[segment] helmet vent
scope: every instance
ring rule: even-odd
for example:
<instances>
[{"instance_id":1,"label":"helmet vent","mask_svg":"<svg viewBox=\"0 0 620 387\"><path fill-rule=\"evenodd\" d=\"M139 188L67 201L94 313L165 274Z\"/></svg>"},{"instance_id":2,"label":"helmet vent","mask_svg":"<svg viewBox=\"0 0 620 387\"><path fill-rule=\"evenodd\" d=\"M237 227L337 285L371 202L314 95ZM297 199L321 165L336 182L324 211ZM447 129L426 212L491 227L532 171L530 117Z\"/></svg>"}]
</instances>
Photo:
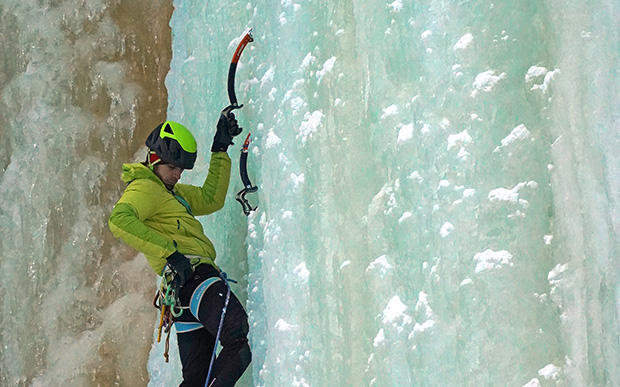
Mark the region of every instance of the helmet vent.
<instances>
[{"instance_id":1,"label":"helmet vent","mask_svg":"<svg viewBox=\"0 0 620 387\"><path fill-rule=\"evenodd\" d=\"M174 135L174 133L171 127L167 122L164 128L164 131L167 133Z\"/></svg>"}]
</instances>

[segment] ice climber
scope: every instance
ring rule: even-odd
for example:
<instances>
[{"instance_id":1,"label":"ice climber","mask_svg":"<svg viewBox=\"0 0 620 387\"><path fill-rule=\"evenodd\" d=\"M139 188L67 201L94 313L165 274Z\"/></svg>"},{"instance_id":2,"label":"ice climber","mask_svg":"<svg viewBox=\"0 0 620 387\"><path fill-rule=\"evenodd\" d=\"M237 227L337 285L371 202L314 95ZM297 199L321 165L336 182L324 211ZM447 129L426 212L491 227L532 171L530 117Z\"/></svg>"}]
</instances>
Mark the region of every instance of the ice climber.
<instances>
[{"instance_id":1,"label":"ice climber","mask_svg":"<svg viewBox=\"0 0 620 387\"><path fill-rule=\"evenodd\" d=\"M172 294L177 303L172 308L178 316L173 318L176 329L183 376L182 386L233 386L251 362L251 353L247 337L249 328L247 314L236 296L230 293L226 278L215 263L216 254L213 244L205 235L201 225L195 216L211 214L223 207L229 184L231 162L227 150L233 138L242 131L233 115L225 109L220 116L213 142L209 171L202 187L178 183L183 170L193 168L197 153L197 144L191 132L179 123L167 121L155 128L146 140L148 151L146 161L142 163L123 164L122 180L128 185L112 211L108 222L112 234L145 255L152 269L164 279L161 294ZM206 383L218 332L222 349L213 364L209 384ZM229 296L224 319L220 322L227 296Z\"/></svg>"}]
</instances>

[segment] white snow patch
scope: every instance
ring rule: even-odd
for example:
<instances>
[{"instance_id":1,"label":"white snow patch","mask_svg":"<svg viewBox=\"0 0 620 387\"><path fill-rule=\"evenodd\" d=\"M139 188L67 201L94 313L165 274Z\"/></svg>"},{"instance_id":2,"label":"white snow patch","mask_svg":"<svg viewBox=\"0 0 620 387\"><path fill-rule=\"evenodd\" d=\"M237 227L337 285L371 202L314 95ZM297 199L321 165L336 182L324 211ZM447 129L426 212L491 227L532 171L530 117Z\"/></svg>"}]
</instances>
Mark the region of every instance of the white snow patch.
<instances>
[{"instance_id":1,"label":"white snow patch","mask_svg":"<svg viewBox=\"0 0 620 387\"><path fill-rule=\"evenodd\" d=\"M421 35L420 37L422 41L426 42L432 35L432 31L428 30L425 30Z\"/></svg>"},{"instance_id":2,"label":"white snow patch","mask_svg":"<svg viewBox=\"0 0 620 387\"><path fill-rule=\"evenodd\" d=\"M405 313L407 306L402 302L398 296L393 296L388 303L384 310L383 309L382 321L384 325L395 324L401 321L406 324L411 319Z\"/></svg>"},{"instance_id":3,"label":"white snow patch","mask_svg":"<svg viewBox=\"0 0 620 387\"><path fill-rule=\"evenodd\" d=\"M272 67L270 67L265 73L261 79L260 84L261 82L261 90L268 82L272 82L274 80L275 74L275 69Z\"/></svg>"},{"instance_id":4,"label":"white snow patch","mask_svg":"<svg viewBox=\"0 0 620 387\"><path fill-rule=\"evenodd\" d=\"M559 378L560 368L552 364L548 364L548 365L544 367L538 371L539 376L541 376L548 380L549 379L555 379Z\"/></svg>"},{"instance_id":5,"label":"white snow patch","mask_svg":"<svg viewBox=\"0 0 620 387\"><path fill-rule=\"evenodd\" d=\"M414 128L412 123L405 125L401 127L398 133L398 137L397 141L398 143L405 142L412 139L413 137L413 132Z\"/></svg>"},{"instance_id":6,"label":"white snow patch","mask_svg":"<svg viewBox=\"0 0 620 387\"><path fill-rule=\"evenodd\" d=\"M471 33L467 33L460 38L453 48L455 52L460 51L465 49L473 42L474 38L472 34Z\"/></svg>"},{"instance_id":7,"label":"white snow patch","mask_svg":"<svg viewBox=\"0 0 620 387\"><path fill-rule=\"evenodd\" d=\"M552 288L559 284L562 280L563 273L568 269L568 265L564 264L557 264L548 274L548 281L550 284Z\"/></svg>"},{"instance_id":8,"label":"white snow patch","mask_svg":"<svg viewBox=\"0 0 620 387\"><path fill-rule=\"evenodd\" d=\"M303 87L306 83L306 80L302 78L300 79L298 79L293 83L292 90L300 91L303 92Z\"/></svg>"},{"instance_id":9,"label":"white snow patch","mask_svg":"<svg viewBox=\"0 0 620 387\"><path fill-rule=\"evenodd\" d=\"M300 66L300 69L304 70L306 69L316 61L316 57L315 57L310 53L308 53L304 58Z\"/></svg>"},{"instance_id":10,"label":"white snow patch","mask_svg":"<svg viewBox=\"0 0 620 387\"><path fill-rule=\"evenodd\" d=\"M403 0L395 0L395 1L388 5L391 9L392 7L392 12L399 12L401 11L403 6L402 1Z\"/></svg>"},{"instance_id":11,"label":"white snow patch","mask_svg":"<svg viewBox=\"0 0 620 387\"><path fill-rule=\"evenodd\" d=\"M336 56L332 57L326 61L325 61L321 70L317 71L316 75L318 79L319 83L326 74L332 71L336 60Z\"/></svg>"},{"instance_id":12,"label":"white snow patch","mask_svg":"<svg viewBox=\"0 0 620 387\"><path fill-rule=\"evenodd\" d=\"M293 173L291 173L290 177L292 184L293 182L294 189L296 189L305 181L305 177L304 173L297 175Z\"/></svg>"},{"instance_id":13,"label":"white snow patch","mask_svg":"<svg viewBox=\"0 0 620 387\"><path fill-rule=\"evenodd\" d=\"M387 117L395 115L398 113L398 109L397 105L391 105L383 109L383 113L380 119L383 119Z\"/></svg>"},{"instance_id":14,"label":"white snow patch","mask_svg":"<svg viewBox=\"0 0 620 387\"><path fill-rule=\"evenodd\" d=\"M303 98L299 97L294 97L296 98L291 99L290 103L293 114L297 113L299 110L303 109L307 105Z\"/></svg>"},{"instance_id":15,"label":"white snow patch","mask_svg":"<svg viewBox=\"0 0 620 387\"><path fill-rule=\"evenodd\" d=\"M403 214L398 221L399 223L399 224L410 218L412 215L412 213L410 212L404 212Z\"/></svg>"},{"instance_id":16,"label":"white snow patch","mask_svg":"<svg viewBox=\"0 0 620 387\"><path fill-rule=\"evenodd\" d=\"M423 310L426 317L428 318L432 317L433 313L432 309L430 307L428 298L428 294L422 291L420 291L418 297L418 302L416 303L415 310L418 311Z\"/></svg>"},{"instance_id":17,"label":"white snow patch","mask_svg":"<svg viewBox=\"0 0 620 387\"><path fill-rule=\"evenodd\" d=\"M475 189L465 189L463 192L462 196L465 198L468 197L473 197L475 195L476 191Z\"/></svg>"},{"instance_id":18,"label":"white snow patch","mask_svg":"<svg viewBox=\"0 0 620 387\"><path fill-rule=\"evenodd\" d=\"M505 147L513 143L518 140L524 140L530 137L530 133L525 126L525 125L521 124L514 128L508 136L501 140L501 147Z\"/></svg>"},{"instance_id":19,"label":"white snow patch","mask_svg":"<svg viewBox=\"0 0 620 387\"><path fill-rule=\"evenodd\" d=\"M449 180L443 179L441 180L440 180L438 184L438 188L446 188L450 186L450 184Z\"/></svg>"},{"instance_id":20,"label":"white snow patch","mask_svg":"<svg viewBox=\"0 0 620 387\"><path fill-rule=\"evenodd\" d=\"M544 235L543 238L545 245L550 245L552 241L553 237L553 235Z\"/></svg>"},{"instance_id":21,"label":"white snow patch","mask_svg":"<svg viewBox=\"0 0 620 387\"><path fill-rule=\"evenodd\" d=\"M507 79L507 74L502 72L502 73L496 76L494 70L489 70L484 72L477 75L473 84L472 85L474 89L470 95L475 98L480 91L487 92L491 92L498 82L503 79Z\"/></svg>"},{"instance_id":22,"label":"white snow patch","mask_svg":"<svg viewBox=\"0 0 620 387\"><path fill-rule=\"evenodd\" d=\"M384 330L382 327L377 334L373 341L373 345L374 347L378 347L385 342L385 339Z\"/></svg>"},{"instance_id":23,"label":"white snow patch","mask_svg":"<svg viewBox=\"0 0 620 387\"><path fill-rule=\"evenodd\" d=\"M548 71L548 69L544 67L535 66L531 66L528 70L525 76L525 81L529 83L529 82L533 81L538 78L543 77Z\"/></svg>"},{"instance_id":24,"label":"white snow patch","mask_svg":"<svg viewBox=\"0 0 620 387\"><path fill-rule=\"evenodd\" d=\"M420 173L416 170L415 170L406 178L408 179L415 180L419 183L423 181L425 181L424 180Z\"/></svg>"},{"instance_id":25,"label":"white snow patch","mask_svg":"<svg viewBox=\"0 0 620 387\"><path fill-rule=\"evenodd\" d=\"M487 270L500 268L505 265L514 266L514 265L511 261L513 257L512 254L505 250L495 251L488 249L483 252L478 253L474 256L474 260L478 262L475 269L475 273L478 273Z\"/></svg>"},{"instance_id":26,"label":"white snow patch","mask_svg":"<svg viewBox=\"0 0 620 387\"><path fill-rule=\"evenodd\" d=\"M448 119L444 117L440 122L439 125L442 129L448 129L450 127L451 123Z\"/></svg>"},{"instance_id":27,"label":"white snow patch","mask_svg":"<svg viewBox=\"0 0 620 387\"><path fill-rule=\"evenodd\" d=\"M321 111L318 110L311 113L305 112L304 119L299 129L300 135L302 139L302 144L304 144L309 136L317 131L319 126L320 126L324 115Z\"/></svg>"},{"instance_id":28,"label":"white snow patch","mask_svg":"<svg viewBox=\"0 0 620 387\"><path fill-rule=\"evenodd\" d=\"M307 105L303 98L299 97L298 97L291 99L290 103L292 111L292 114L295 114L306 107Z\"/></svg>"},{"instance_id":29,"label":"white snow patch","mask_svg":"<svg viewBox=\"0 0 620 387\"><path fill-rule=\"evenodd\" d=\"M559 69L556 69L550 72L549 72L545 75L543 83L539 85L537 84L533 85L531 89L532 90L539 90L544 93L548 93L549 87L551 83L556 77L558 75L561 73Z\"/></svg>"},{"instance_id":30,"label":"white snow patch","mask_svg":"<svg viewBox=\"0 0 620 387\"><path fill-rule=\"evenodd\" d=\"M526 83L534 83L531 88L532 91L540 90L543 93L547 93L549 89L550 83L562 72L558 69L551 71L544 67L532 66L528 70L525 76ZM536 82L540 82L540 78L543 78L541 84Z\"/></svg>"},{"instance_id":31,"label":"white snow patch","mask_svg":"<svg viewBox=\"0 0 620 387\"><path fill-rule=\"evenodd\" d=\"M273 87L268 94L268 100L271 102L275 101L276 94L277 92L277 88Z\"/></svg>"},{"instance_id":32,"label":"white snow patch","mask_svg":"<svg viewBox=\"0 0 620 387\"><path fill-rule=\"evenodd\" d=\"M510 190L503 188L498 188L490 191L488 195L488 199L492 202L503 201L515 203L518 201L519 196L517 187L519 187L519 185Z\"/></svg>"},{"instance_id":33,"label":"white snow patch","mask_svg":"<svg viewBox=\"0 0 620 387\"><path fill-rule=\"evenodd\" d=\"M500 188L495 189L489 192L488 197L489 201L494 202L498 202L502 201L507 202L525 204L525 202L519 202L519 191L525 187L536 189L538 185L535 181L530 181L528 182L523 182L518 184L514 187L512 189Z\"/></svg>"},{"instance_id":34,"label":"white snow patch","mask_svg":"<svg viewBox=\"0 0 620 387\"><path fill-rule=\"evenodd\" d=\"M379 273L381 277L385 276L387 273L393 269L393 266L388 262L386 254L381 256L376 259L376 260L369 264L369 265L366 270L366 272L370 272L375 271Z\"/></svg>"},{"instance_id":35,"label":"white snow patch","mask_svg":"<svg viewBox=\"0 0 620 387\"><path fill-rule=\"evenodd\" d=\"M278 156L278 160L281 164L286 165L290 165L290 161L282 151Z\"/></svg>"},{"instance_id":36,"label":"white snow patch","mask_svg":"<svg viewBox=\"0 0 620 387\"><path fill-rule=\"evenodd\" d=\"M274 133L273 129L270 129L267 134L265 142L265 148L268 149L280 144L281 143L281 139Z\"/></svg>"},{"instance_id":37,"label":"white snow patch","mask_svg":"<svg viewBox=\"0 0 620 387\"><path fill-rule=\"evenodd\" d=\"M464 147L461 147L458 154L457 153L457 158L461 161L467 161L468 157L472 154L468 153Z\"/></svg>"},{"instance_id":38,"label":"white snow patch","mask_svg":"<svg viewBox=\"0 0 620 387\"><path fill-rule=\"evenodd\" d=\"M431 319L427 319L426 321L421 324L417 323L414 326L413 331L416 333L421 333L434 327L435 323L435 321Z\"/></svg>"},{"instance_id":39,"label":"white snow patch","mask_svg":"<svg viewBox=\"0 0 620 387\"><path fill-rule=\"evenodd\" d=\"M449 236L454 229L454 228L453 224L446 222L441 226L440 231L440 236L443 238L445 238Z\"/></svg>"},{"instance_id":40,"label":"white snow patch","mask_svg":"<svg viewBox=\"0 0 620 387\"><path fill-rule=\"evenodd\" d=\"M447 149L450 150L455 147L461 147L468 143L472 142L472 137L468 134L467 130L463 130L465 131L455 134L449 135L448 138L448 145Z\"/></svg>"},{"instance_id":41,"label":"white snow patch","mask_svg":"<svg viewBox=\"0 0 620 387\"><path fill-rule=\"evenodd\" d=\"M529 382L522 386L525 387L541 387L541 385L539 379L535 378L529 381Z\"/></svg>"},{"instance_id":42,"label":"white snow patch","mask_svg":"<svg viewBox=\"0 0 620 387\"><path fill-rule=\"evenodd\" d=\"M294 268L294 272L297 277L304 281L308 281L310 274L310 273L305 262L302 262Z\"/></svg>"},{"instance_id":43,"label":"white snow patch","mask_svg":"<svg viewBox=\"0 0 620 387\"><path fill-rule=\"evenodd\" d=\"M460 284L460 288L461 287L473 284L473 280L469 278L465 278Z\"/></svg>"},{"instance_id":44,"label":"white snow patch","mask_svg":"<svg viewBox=\"0 0 620 387\"><path fill-rule=\"evenodd\" d=\"M287 332L292 331L295 327L295 326L288 323L284 320L283 319L279 319L275 324L274 327L278 330L282 332Z\"/></svg>"}]
</instances>

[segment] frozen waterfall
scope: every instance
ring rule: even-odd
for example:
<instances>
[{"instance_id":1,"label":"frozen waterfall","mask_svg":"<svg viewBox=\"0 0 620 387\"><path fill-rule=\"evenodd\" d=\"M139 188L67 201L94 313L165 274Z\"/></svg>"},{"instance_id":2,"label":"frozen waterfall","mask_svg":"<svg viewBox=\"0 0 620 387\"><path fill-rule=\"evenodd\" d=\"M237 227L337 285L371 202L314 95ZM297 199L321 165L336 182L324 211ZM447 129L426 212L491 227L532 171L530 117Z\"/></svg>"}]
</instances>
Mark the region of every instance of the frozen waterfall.
<instances>
[{"instance_id":1,"label":"frozen waterfall","mask_svg":"<svg viewBox=\"0 0 620 387\"><path fill-rule=\"evenodd\" d=\"M194 130L200 146L196 169L184 173L183 182L200 184L208 169L209 151L219 111L228 104L226 90L227 67L241 32L254 26L254 41L246 48L237 71L237 97L246 106L236 114L245 133L252 132L248 173L260 190L250 198L259 208L247 218L233 196L242 186L237 173L240 141L229 150L234 166L228 202L221 212L200 219L218 251L218 263L238 284L232 286L250 315L253 361L239 386L620 386L620 359L620 4L616 1L362 1L308 0L256 1L2 0L0 7L0 265L3 275L0 285L0 386L174 386L180 382L180 368L172 338L172 362L164 364L162 343L153 343L158 314L151 304L157 281L143 257L113 238L107 228L107 216L124 187L120 179L121 163L144 158L144 137L167 116Z\"/></svg>"}]
</instances>

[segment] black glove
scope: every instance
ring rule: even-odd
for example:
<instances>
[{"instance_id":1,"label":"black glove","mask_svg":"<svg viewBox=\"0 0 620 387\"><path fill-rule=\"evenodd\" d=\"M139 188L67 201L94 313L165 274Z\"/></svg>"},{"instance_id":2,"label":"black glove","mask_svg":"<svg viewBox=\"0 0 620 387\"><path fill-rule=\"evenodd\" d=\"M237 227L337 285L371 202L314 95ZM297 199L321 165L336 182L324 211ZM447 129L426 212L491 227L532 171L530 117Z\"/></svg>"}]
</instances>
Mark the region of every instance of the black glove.
<instances>
[{"instance_id":1,"label":"black glove","mask_svg":"<svg viewBox=\"0 0 620 387\"><path fill-rule=\"evenodd\" d=\"M190 263L189 259L185 256L177 251L176 251L167 258L167 263L170 268L174 274L172 282L172 287L175 291L178 297L180 288L182 287L193 274L194 270Z\"/></svg>"},{"instance_id":2,"label":"black glove","mask_svg":"<svg viewBox=\"0 0 620 387\"><path fill-rule=\"evenodd\" d=\"M228 147L233 144L233 138L242 132L242 128L239 127L232 110L240 108L243 105L237 106L230 105L221 112L219 120L217 124L217 129L214 137L214 141L211 150L213 152L226 152Z\"/></svg>"}]
</instances>

